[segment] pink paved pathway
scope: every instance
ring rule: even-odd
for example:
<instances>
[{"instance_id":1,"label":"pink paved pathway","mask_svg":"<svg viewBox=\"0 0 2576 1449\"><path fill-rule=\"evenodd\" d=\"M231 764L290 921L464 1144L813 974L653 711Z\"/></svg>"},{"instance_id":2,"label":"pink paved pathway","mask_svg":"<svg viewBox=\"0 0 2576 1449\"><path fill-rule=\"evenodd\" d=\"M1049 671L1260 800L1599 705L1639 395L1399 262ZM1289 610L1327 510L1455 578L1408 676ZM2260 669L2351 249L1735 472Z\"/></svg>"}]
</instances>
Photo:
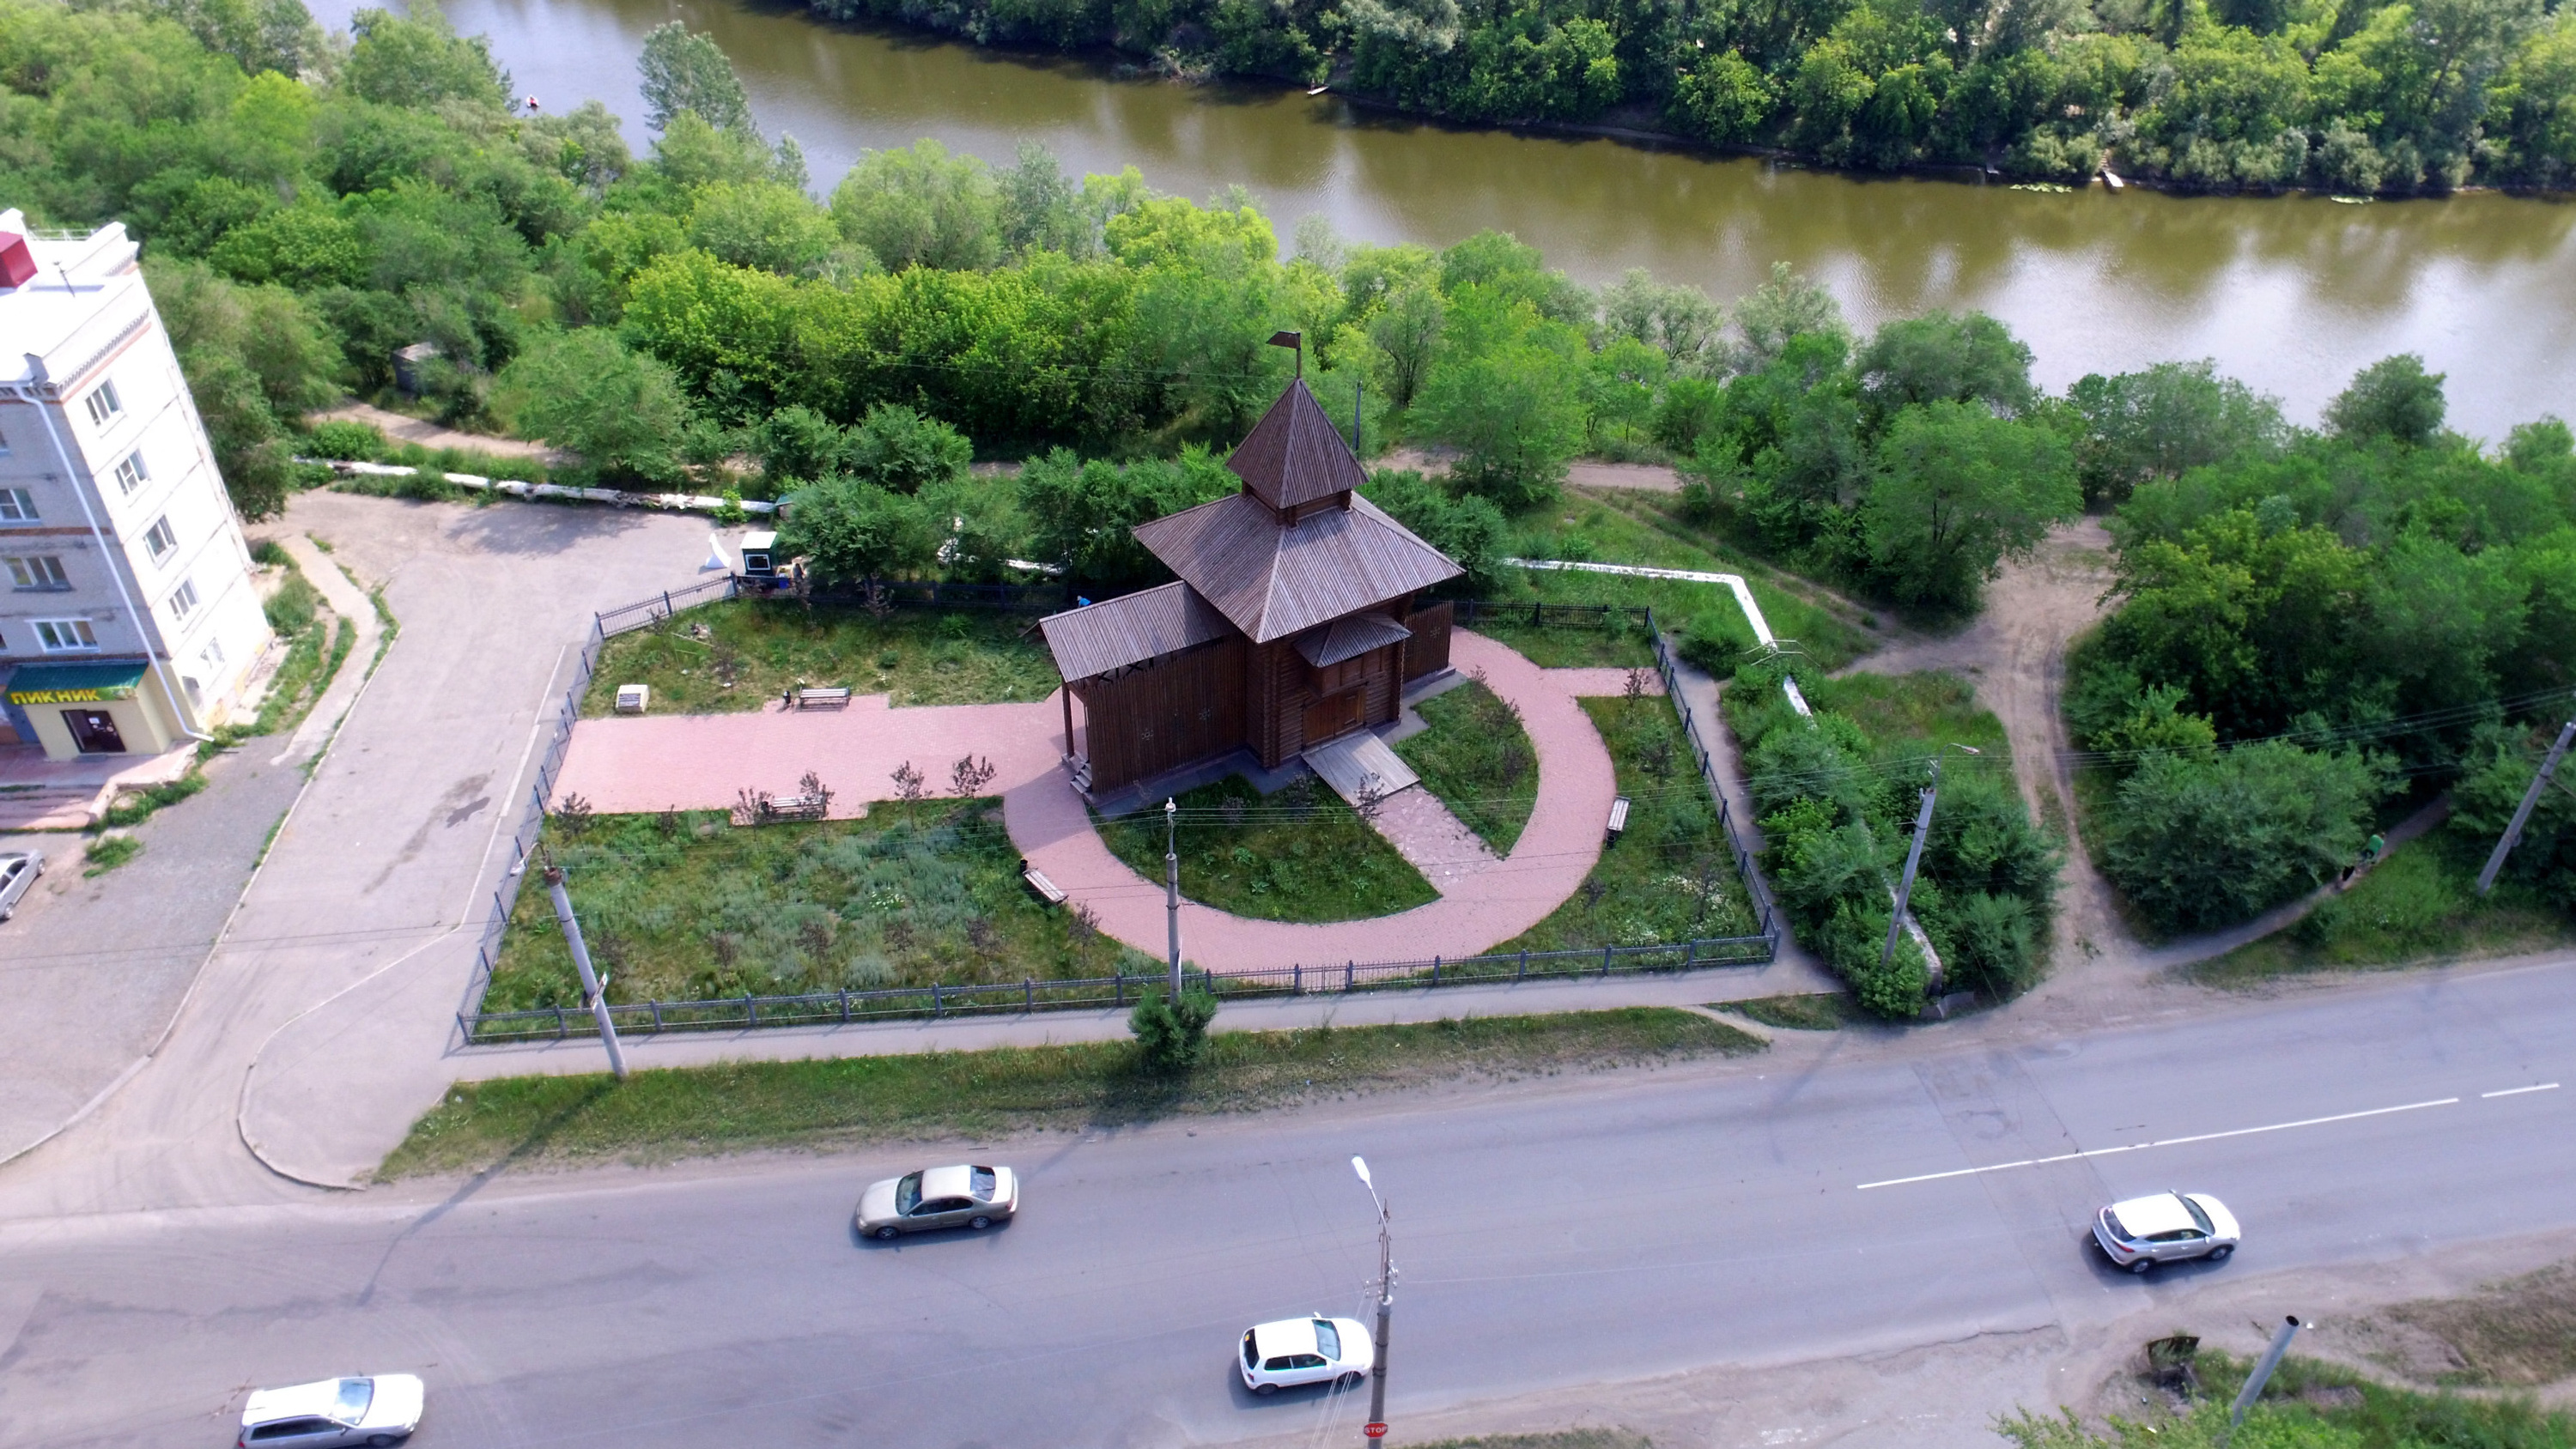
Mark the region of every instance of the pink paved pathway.
<instances>
[{"instance_id":1,"label":"pink paved pathway","mask_svg":"<svg viewBox=\"0 0 2576 1449\"><path fill-rule=\"evenodd\" d=\"M886 695L862 695L843 710L784 712L774 700L758 713L590 719L577 723L554 799L579 792L599 811L613 813L730 807L743 787L793 795L804 772L815 770L836 796L834 816L855 816L865 801L896 799L891 773L907 761L923 774L930 795L945 795L954 763L968 752L990 760L998 773L986 793L1001 794L1045 776L1061 782L1061 708L1052 695L1044 703L890 708Z\"/></svg>"},{"instance_id":2,"label":"pink paved pathway","mask_svg":"<svg viewBox=\"0 0 2576 1449\"><path fill-rule=\"evenodd\" d=\"M1570 897L1598 859L1607 812L1615 791L1612 765L1603 742L1573 697L1521 654L1463 629L1453 636L1451 661L1462 673L1483 669L1489 688L1518 706L1540 762L1537 806L1510 856L1494 866L1443 883L1443 898L1395 916L1322 925L1253 921L1185 901L1181 913L1184 957L1217 972L1279 966L1473 955L1525 931ZM1119 863L1092 828L1082 802L1061 772L1050 770L1005 794L1006 821L1019 850L1076 900L1090 906L1108 934L1154 956L1164 951L1165 911L1161 887Z\"/></svg>"},{"instance_id":3,"label":"pink paved pathway","mask_svg":"<svg viewBox=\"0 0 2576 1449\"><path fill-rule=\"evenodd\" d=\"M1574 696L1623 696L1626 692L1629 670L1611 667L1562 667L1542 670L1548 682ZM1651 667L1644 669L1641 681L1645 695L1662 696L1666 692L1659 671Z\"/></svg>"}]
</instances>

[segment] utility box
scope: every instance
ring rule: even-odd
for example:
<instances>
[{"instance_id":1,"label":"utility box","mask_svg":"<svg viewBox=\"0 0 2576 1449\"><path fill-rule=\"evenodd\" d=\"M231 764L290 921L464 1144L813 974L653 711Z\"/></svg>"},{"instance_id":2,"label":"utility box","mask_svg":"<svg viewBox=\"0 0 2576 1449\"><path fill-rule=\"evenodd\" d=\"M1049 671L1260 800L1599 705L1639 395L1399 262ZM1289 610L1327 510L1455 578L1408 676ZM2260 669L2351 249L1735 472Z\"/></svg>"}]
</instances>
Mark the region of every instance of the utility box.
<instances>
[{"instance_id":1,"label":"utility box","mask_svg":"<svg viewBox=\"0 0 2576 1449\"><path fill-rule=\"evenodd\" d=\"M618 686L615 698L615 712L622 714L645 714L649 701L649 686L638 683Z\"/></svg>"},{"instance_id":2,"label":"utility box","mask_svg":"<svg viewBox=\"0 0 2576 1449\"><path fill-rule=\"evenodd\" d=\"M756 531L745 534L741 546L741 573L744 577L765 580L773 579L777 576L775 549L777 534L773 531Z\"/></svg>"},{"instance_id":3,"label":"utility box","mask_svg":"<svg viewBox=\"0 0 2576 1449\"><path fill-rule=\"evenodd\" d=\"M441 357L443 352L436 343L424 341L396 350L392 358L392 368L397 388L406 395L419 396L425 388L427 364Z\"/></svg>"}]
</instances>

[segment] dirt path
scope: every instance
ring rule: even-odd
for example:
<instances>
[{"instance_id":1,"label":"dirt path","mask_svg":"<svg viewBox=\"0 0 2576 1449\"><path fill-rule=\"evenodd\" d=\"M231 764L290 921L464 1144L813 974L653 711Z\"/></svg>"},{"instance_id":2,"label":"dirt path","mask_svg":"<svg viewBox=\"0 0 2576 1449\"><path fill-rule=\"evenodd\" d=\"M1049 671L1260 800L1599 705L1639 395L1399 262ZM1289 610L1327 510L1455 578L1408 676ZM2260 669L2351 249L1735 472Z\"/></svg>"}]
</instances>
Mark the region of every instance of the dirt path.
<instances>
[{"instance_id":1,"label":"dirt path","mask_svg":"<svg viewBox=\"0 0 2576 1449\"><path fill-rule=\"evenodd\" d=\"M2110 889L2094 869L2076 834L2070 740L2060 710L2068 645L2103 616L2100 598L2111 582L2108 535L2098 520L2088 518L2056 529L2028 563L2010 564L1988 590L1986 608L1971 627L1955 636L1901 645L1868 656L1847 669L1889 675L1941 669L1957 671L1973 680L1979 702L1999 716L2012 749L2016 780L2028 804L2044 818L2064 821L2069 841L2056 950L2060 981L2072 974L2067 968L2092 960L2117 960L2145 970L2141 951L2114 910Z\"/></svg>"},{"instance_id":2,"label":"dirt path","mask_svg":"<svg viewBox=\"0 0 2576 1449\"><path fill-rule=\"evenodd\" d=\"M506 457L538 458L552 464L564 461L569 455L537 443L491 435L462 432L363 403L352 402L310 415L313 422L341 420L361 422L374 426L388 437L434 449L455 448Z\"/></svg>"}]
</instances>

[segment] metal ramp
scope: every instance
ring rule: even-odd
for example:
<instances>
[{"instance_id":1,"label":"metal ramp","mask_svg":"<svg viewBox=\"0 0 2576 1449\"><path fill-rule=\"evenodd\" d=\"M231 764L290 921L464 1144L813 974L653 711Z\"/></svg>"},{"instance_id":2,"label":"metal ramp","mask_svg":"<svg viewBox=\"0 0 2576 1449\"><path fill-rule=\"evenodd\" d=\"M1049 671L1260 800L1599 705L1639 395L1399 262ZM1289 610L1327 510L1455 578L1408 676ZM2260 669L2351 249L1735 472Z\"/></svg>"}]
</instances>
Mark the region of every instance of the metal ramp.
<instances>
[{"instance_id":1,"label":"metal ramp","mask_svg":"<svg viewBox=\"0 0 2576 1449\"><path fill-rule=\"evenodd\" d=\"M1373 783L1381 799L1419 784L1419 778L1378 735L1366 730L1357 730L1304 752L1302 760L1346 801L1356 805L1361 794Z\"/></svg>"}]
</instances>

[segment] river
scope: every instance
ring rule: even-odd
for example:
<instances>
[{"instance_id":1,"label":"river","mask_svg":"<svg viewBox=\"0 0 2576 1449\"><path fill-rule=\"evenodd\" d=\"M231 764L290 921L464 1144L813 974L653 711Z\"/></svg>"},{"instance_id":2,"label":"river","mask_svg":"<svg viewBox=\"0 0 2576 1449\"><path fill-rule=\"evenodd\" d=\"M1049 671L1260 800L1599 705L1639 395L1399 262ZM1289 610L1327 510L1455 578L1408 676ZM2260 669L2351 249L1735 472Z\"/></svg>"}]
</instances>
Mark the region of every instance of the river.
<instances>
[{"instance_id":1,"label":"river","mask_svg":"<svg viewBox=\"0 0 2576 1449\"><path fill-rule=\"evenodd\" d=\"M518 90L559 111L597 97L626 119L630 141L644 147L635 65L645 31L673 16L712 33L737 65L763 129L797 137L823 194L861 152L927 137L1007 166L1020 138L1044 141L1075 175L1136 164L1157 189L1200 198L1236 182L1253 192L1285 240L1301 216L1322 212L1351 240L1446 244L1486 226L1513 231L1579 280L1599 284L1637 266L1730 300L1784 260L1829 285L1858 325L1940 308L1991 312L2034 347L2038 379L2057 388L2087 373L2207 356L2310 422L2357 368L2391 352L2414 351L2448 376L2452 426L2489 440L2544 412L2576 417L2576 203L2487 194L2354 205L2317 197L2212 198L2094 187L2057 195L1929 178L1861 178L1598 138L1568 138L1446 127L1287 89L1123 79L1094 61L1002 54L917 35L823 25L793 7L661 0L450 0L445 9L461 32L487 34ZM313 7L323 24L344 28L355 4L325 0Z\"/></svg>"}]
</instances>

